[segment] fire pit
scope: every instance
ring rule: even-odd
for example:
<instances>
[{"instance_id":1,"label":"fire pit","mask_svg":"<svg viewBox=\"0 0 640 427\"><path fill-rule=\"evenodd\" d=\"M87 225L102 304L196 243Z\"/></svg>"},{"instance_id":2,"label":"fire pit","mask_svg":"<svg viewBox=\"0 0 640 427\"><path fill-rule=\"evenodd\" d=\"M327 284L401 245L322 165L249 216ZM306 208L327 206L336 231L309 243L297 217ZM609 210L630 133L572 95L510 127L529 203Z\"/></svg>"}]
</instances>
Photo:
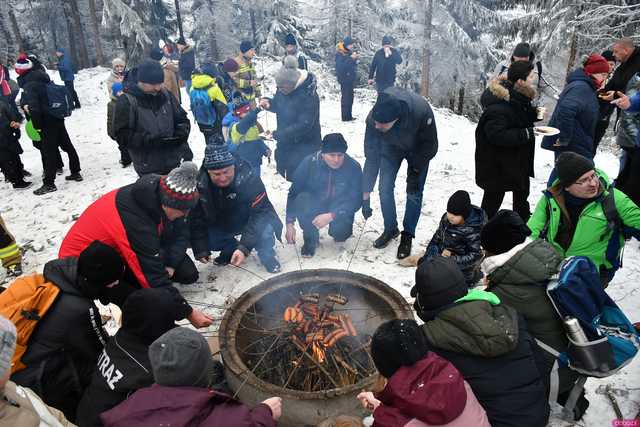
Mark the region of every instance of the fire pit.
<instances>
[{"instance_id":1,"label":"fire pit","mask_svg":"<svg viewBox=\"0 0 640 427\"><path fill-rule=\"evenodd\" d=\"M369 353L370 337L379 325L390 318L413 318L411 307L401 295L384 283L371 277L342 270L320 269L286 273L265 281L240 296L226 312L220 327L220 341L227 379L231 388L241 400L250 404L256 404L271 396L283 397L283 416L279 422L281 426L313 426L328 417L342 414L365 415L355 397L363 389L371 387L376 379L376 371Z\"/></svg>"}]
</instances>

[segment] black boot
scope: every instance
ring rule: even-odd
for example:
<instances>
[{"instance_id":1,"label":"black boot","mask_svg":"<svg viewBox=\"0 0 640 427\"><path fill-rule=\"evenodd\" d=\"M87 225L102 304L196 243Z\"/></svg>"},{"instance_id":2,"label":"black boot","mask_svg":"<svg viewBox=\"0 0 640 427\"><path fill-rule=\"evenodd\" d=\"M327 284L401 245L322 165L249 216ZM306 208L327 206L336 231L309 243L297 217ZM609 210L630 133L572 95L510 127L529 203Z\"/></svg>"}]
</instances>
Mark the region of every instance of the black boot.
<instances>
[{"instance_id":1,"label":"black boot","mask_svg":"<svg viewBox=\"0 0 640 427\"><path fill-rule=\"evenodd\" d=\"M24 189L28 188L32 186L32 182L28 181L23 180L25 179L20 179L20 180L13 183L13 188L16 189Z\"/></svg>"},{"instance_id":2,"label":"black boot","mask_svg":"<svg viewBox=\"0 0 640 427\"><path fill-rule=\"evenodd\" d=\"M392 231L387 231L385 230L374 242L373 246L378 249L380 249L384 248L389 244L391 240L395 239L400 233L398 229L396 229Z\"/></svg>"},{"instance_id":3,"label":"black boot","mask_svg":"<svg viewBox=\"0 0 640 427\"><path fill-rule=\"evenodd\" d=\"M65 180L68 181L75 181L79 182L83 181L83 178L79 172L75 172L77 173L73 173L65 177Z\"/></svg>"},{"instance_id":4,"label":"black boot","mask_svg":"<svg viewBox=\"0 0 640 427\"><path fill-rule=\"evenodd\" d=\"M397 259L403 259L407 257L411 254L413 236L407 232L403 231L401 234L401 240L398 248L397 255Z\"/></svg>"},{"instance_id":5,"label":"black boot","mask_svg":"<svg viewBox=\"0 0 640 427\"><path fill-rule=\"evenodd\" d=\"M35 190L34 190L33 194L36 195L42 195L53 192L57 191L57 187L54 185L50 185L44 184L39 188Z\"/></svg>"}]
</instances>

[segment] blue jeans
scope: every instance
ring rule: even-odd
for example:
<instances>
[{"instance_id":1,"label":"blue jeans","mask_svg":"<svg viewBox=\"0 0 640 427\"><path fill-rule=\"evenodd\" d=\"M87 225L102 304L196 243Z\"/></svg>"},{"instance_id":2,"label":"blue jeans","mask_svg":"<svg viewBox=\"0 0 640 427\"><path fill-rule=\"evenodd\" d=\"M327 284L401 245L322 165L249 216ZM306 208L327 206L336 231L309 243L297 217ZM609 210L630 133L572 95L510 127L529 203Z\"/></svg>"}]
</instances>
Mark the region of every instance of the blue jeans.
<instances>
[{"instance_id":1,"label":"blue jeans","mask_svg":"<svg viewBox=\"0 0 640 427\"><path fill-rule=\"evenodd\" d=\"M296 206L297 216L300 226L303 230L304 241L317 244L319 239L319 231L312 223L316 216L322 214L329 212L328 202L318 199L308 192L304 192L299 194L293 202ZM355 213L339 215L329 224L328 233L336 242L343 242L352 236L353 225Z\"/></svg>"},{"instance_id":2,"label":"blue jeans","mask_svg":"<svg viewBox=\"0 0 640 427\"><path fill-rule=\"evenodd\" d=\"M237 248L238 242L235 237L241 233L225 230L214 226L210 226L208 231L209 235L209 250L214 251L218 251L230 254ZM274 244L275 246L274 230L272 225L268 224L264 228L257 244L255 248L261 261L265 257L271 257L275 256Z\"/></svg>"},{"instance_id":3,"label":"blue jeans","mask_svg":"<svg viewBox=\"0 0 640 427\"><path fill-rule=\"evenodd\" d=\"M403 158L399 156L394 158L383 155L380 160L379 183L379 193L382 213L384 221L384 230L390 232L398 228L396 207L394 193L396 177ZM407 193L404 217L403 222L403 231L414 236L417 225L421 212L423 193L425 183L428 170L428 162L427 165L420 174L418 181L418 192L414 193Z\"/></svg>"}]
</instances>

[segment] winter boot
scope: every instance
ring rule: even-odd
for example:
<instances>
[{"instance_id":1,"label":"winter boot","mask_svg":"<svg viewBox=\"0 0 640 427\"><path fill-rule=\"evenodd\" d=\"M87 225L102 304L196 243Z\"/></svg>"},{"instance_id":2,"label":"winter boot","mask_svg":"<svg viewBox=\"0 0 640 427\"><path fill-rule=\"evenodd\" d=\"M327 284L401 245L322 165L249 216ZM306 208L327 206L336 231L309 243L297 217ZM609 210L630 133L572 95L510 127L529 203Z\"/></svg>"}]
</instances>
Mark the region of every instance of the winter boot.
<instances>
[{"instance_id":1,"label":"winter boot","mask_svg":"<svg viewBox=\"0 0 640 427\"><path fill-rule=\"evenodd\" d=\"M392 231L386 231L386 230L375 240L373 244L374 248L380 249L384 248L389 244L391 240L395 239L400 233L398 229L396 229Z\"/></svg>"},{"instance_id":2,"label":"winter boot","mask_svg":"<svg viewBox=\"0 0 640 427\"><path fill-rule=\"evenodd\" d=\"M75 181L79 182L83 181L83 178L79 172L75 172L77 173L73 173L65 177L65 180L68 181Z\"/></svg>"},{"instance_id":3,"label":"winter boot","mask_svg":"<svg viewBox=\"0 0 640 427\"><path fill-rule=\"evenodd\" d=\"M119 162L123 168L126 168L131 165L132 162L130 160L128 161L124 160L120 160Z\"/></svg>"},{"instance_id":4,"label":"winter boot","mask_svg":"<svg viewBox=\"0 0 640 427\"><path fill-rule=\"evenodd\" d=\"M265 268L269 273L276 273L280 272L281 268L281 266L278 260L275 255L276 254L271 254L260 257L261 262Z\"/></svg>"},{"instance_id":5,"label":"winter boot","mask_svg":"<svg viewBox=\"0 0 640 427\"><path fill-rule=\"evenodd\" d=\"M232 256L232 252L227 252L221 251L218 257L214 258L213 262L217 265L223 266L229 264L231 260Z\"/></svg>"},{"instance_id":6,"label":"winter boot","mask_svg":"<svg viewBox=\"0 0 640 427\"><path fill-rule=\"evenodd\" d=\"M49 185L43 184L41 187L33 191L33 194L38 195L42 195L53 192L57 191L57 187L54 185Z\"/></svg>"},{"instance_id":7,"label":"winter boot","mask_svg":"<svg viewBox=\"0 0 640 427\"><path fill-rule=\"evenodd\" d=\"M28 181L24 181L24 179L19 179L21 180L13 183L13 188L16 189L24 189L28 188L32 186L32 182Z\"/></svg>"},{"instance_id":8,"label":"winter boot","mask_svg":"<svg viewBox=\"0 0 640 427\"><path fill-rule=\"evenodd\" d=\"M65 172L64 171L62 167L61 167L56 170L56 174L60 176L61 175Z\"/></svg>"},{"instance_id":9,"label":"winter boot","mask_svg":"<svg viewBox=\"0 0 640 427\"><path fill-rule=\"evenodd\" d=\"M411 254L413 236L407 232L403 231L401 234L401 240L398 248L397 255L397 259L403 259L407 257Z\"/></svg>"},{"instance_id":10,"label":"winter boot","mask_svg":"<svg viewBox=\"0 0 640 427\"><path fill-rule=\"evenodd\" d=\"M23 169L22 172L23 177L29 177L33 175L28 171Z\"/></svg>"}]
</instances>

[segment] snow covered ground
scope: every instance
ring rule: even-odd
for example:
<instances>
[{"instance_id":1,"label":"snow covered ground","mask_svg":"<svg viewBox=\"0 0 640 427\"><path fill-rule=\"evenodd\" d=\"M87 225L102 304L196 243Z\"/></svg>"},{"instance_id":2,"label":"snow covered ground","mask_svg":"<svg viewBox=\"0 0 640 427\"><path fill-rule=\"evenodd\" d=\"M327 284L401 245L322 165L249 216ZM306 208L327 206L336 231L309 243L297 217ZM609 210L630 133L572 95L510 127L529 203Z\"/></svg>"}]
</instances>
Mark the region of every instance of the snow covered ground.
<instances>
[{"instance_id":1,"label":"snow covered ground","mask_svg":"<svg viewBox=\"0 0 640 427\"><path fill-rule=\"evenodd\" d=\"M105 127L107 95L103 82L109 71L103 68L84 70L77 76L76 87L83 107L67 120L67 127L80 157L84 183L67 182L60 176L57 180L58 192L36 198L30 191L14 191L8 183L0 182L0 212L25 252L25 273L40 271L45 262L55 257L62 239L74 220L91 202L110 190L133 182L137 178L132 168L121 169L116 144L108 138ZM431 163L424 195L424 203L414 245L414 254L424 250L445 208L448 197L459 188L469 191L475 204L480 204L482 192L474 183L474 137L475 123L444 110L435 110L440 147L437 155ZM395 257L398 242L382 250L373 249L372 242L382 230L382 220L377 193L371 195L375 214L365 223L361 215L357 214L353 237L341 245L335 245L325 232L321 233L321 246L313 259L300 259L291 245L276 244L283 272L311 268L342 268L373 276L384 281L408 298L415 270L399 266ZM218 318L222 315L225 304L259 282L261 277L269 277L253 253L242 270L230 266L200 265L201 279L196 285L178 286L188 300L209 304L204 310ZM312 64L312 70L320 76L321 118L323 133L342 132L349 143L349 154L364 164L363 146L364 120L374 101L374 92L367 89L357 90L354 114L359 120L348 123L341 123L337 84L324 66ZM602 380L590 379L586 385L591 406L584 420L576 425L593 427L610 425L615 416L612 408L605 396L595 391L609 383L617 390L617 397L623 412L628 419L636 415L640 406L640 357L617 376ZM608 288L611 295L633 320L640 320L640 295L636 275L640 274L640 252L636 241L627 244L623 267ZM288 183L276 173L274 163L263 166L263 177L270 197L278 212L284 215ZM530 202L535 205L552 166L552 153L538 149L536 156L537 177L533 181ZM35 184L40 185L41 164L39 152L33 148L29 140L23 135L22 143L25 153L22 157L27 169L33 173ZM618 160L612 153L600 152L595 162L611 176L617 175ZM257 66L259 73L267 75L265 83L269 95L275 91L273 76L280 64L269 62ZM205 140L194 125L190 138L197 164L202 160ZM399 214L404 212L404 168L397 180L396 198ZM275 116L262 117L262 124L269 130L275 130ZM571 425L554 418L550 426ZM504 207L510 207L511 199L507 196ZM210 333L216 330L216 322Z\"/></svg>"}]
</instances>

